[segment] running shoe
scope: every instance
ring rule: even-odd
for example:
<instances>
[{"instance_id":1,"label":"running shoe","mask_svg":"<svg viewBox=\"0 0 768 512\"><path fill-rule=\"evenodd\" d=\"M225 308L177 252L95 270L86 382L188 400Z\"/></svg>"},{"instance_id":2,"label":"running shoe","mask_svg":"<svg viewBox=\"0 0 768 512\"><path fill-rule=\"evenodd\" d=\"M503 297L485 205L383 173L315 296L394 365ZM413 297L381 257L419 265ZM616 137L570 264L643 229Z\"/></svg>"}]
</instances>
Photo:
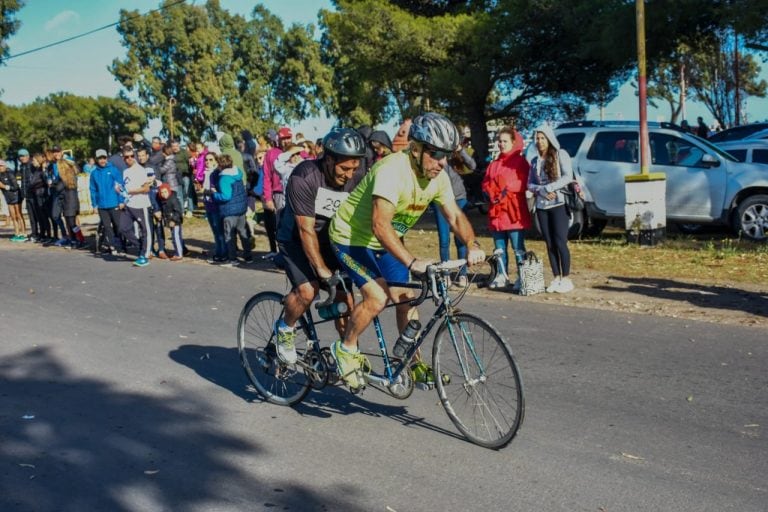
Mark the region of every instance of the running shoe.
<instances>
[{"instance_id":1,"label":"running shoe","mask_svg":"<svg viewBox=\"0 0 768 512\"><path fill-rule=\"evenodd\" d=\"M283 329L276 326L275 328L276 334L276 342L278 358L283 362L287 364L295 364L297 360L297 355L295 345L296 333L294 328Z\"/></svg>"},{"instance_id":2,"label":"running shoe","mask_svg":"<svg viewBox=\"0 0 768 512\"><path fill-rule=\"evenodd\" d=\"M494 279L490 284L489 282L488 288L493 289L501 289L506 287L510 283L506 275L502 273L498 273Z\"/></svg>"},{"instance_id":3,"label":"running shoe","mask_svg":"<svg viewBox=\"0 0 768 512\"><path fill-rule=\"evenodd\" d=\"M549 287L546 288L546 293L555 293L559 292L561 280L560 276L556 276L551 282Z\"/></svg>"},{"instance_id":4,"label":"running shoe","mask_svg":"<svg viewBox=\"0 0 768 512\"><path fill-rule=\"evenodd\" d=\"M366 356L358 351L351 352L343 348L341 340L337 340L331 346L331 354L336 362L338 372L340 376L352 391L356 391L364 387L365 383L363 372L370 372L371 366Z\"/></svg>"},{"instance_id":5,"label":"running shoe","mask_svg":"<svg viewBox=\"0 0 768 512\"><path fill-rule=\"evenodd\" d=\"M149 261L146 257L142 256L139 256L133 263L134 266L140 267L144 267L149 265Z\"/></svg>"},{"instance_id":6,"label":"running shoe","mask_svg":"<svg viewBox=\"0 0 768 512\"><path fill-rule=\"evenodd\" d=\"M562 277L560 280L560 283L556 291L558 293L568 293L574 289L574 285L570 278L566 277Z\"/></svg>"}]
</instances>

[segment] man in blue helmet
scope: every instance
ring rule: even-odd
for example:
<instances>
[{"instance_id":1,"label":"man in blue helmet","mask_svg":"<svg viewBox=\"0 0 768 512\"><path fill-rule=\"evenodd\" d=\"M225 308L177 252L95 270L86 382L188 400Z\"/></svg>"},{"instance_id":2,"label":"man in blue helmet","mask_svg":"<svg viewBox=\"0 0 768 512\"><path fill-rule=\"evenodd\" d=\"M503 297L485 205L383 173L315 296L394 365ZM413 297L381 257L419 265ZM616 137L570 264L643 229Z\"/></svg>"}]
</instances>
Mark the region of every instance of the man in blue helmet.
<instances>
[{"instance_id":1,"label":"man in blue helmet","mask_svg":"<svg viewBox=\"0 0 768 512\"><path fill-rule=\"evenodd\" d=\"M291 364L296 362L297 356L295 348L295 324L310 306L322 283L328 280L340 266L332 250L328 234L329 223L339 206L360 181L364 173L359 164L365 153L365 143L358 133L350 129L334 129L323 138L324 154L319 160L303 160L293 171L286 186L286 205L283 211L277 234L278 250L284 261L286 273L293 288L285 299L285 314L276 324L277 354L281 361ZM349 310L352 305L352 296L341 292L336 295L336 300L346 302ZM337 320L337 329L343 334L343 322Z\"/></svg>"},{"instance_id":2,"label":"man in blue helmet","mask_svg":"<svg viewBox=\"0 0 768 512\"><path fill-rule=\"evenodd\" d=\"M363 299L352 312L343 339L334 342L331 351L338 365L339 373L352 390L360 389L364 383L361 369L370 366L358 348L358 337L384 308L388 299L401 305L396 306L398 327L401 332L417 311L407 303L408 293L391 290L386 283L409 281L409 271L422 274L433 260L416 258L403 244L403 238L433 201L440 207L453 231L469 248L468 261L471 265L484 261L485 255L476 241L472 226L456 203L448 176L443 170L449 157L460 144L460 135L452 122L440 114L426 113L415 118L409 130L409 146L407 150L389 155L376 163L354 191L340 207L330 226L330 237L341 265L361 291Z\"/></svg>"}]
</instances>

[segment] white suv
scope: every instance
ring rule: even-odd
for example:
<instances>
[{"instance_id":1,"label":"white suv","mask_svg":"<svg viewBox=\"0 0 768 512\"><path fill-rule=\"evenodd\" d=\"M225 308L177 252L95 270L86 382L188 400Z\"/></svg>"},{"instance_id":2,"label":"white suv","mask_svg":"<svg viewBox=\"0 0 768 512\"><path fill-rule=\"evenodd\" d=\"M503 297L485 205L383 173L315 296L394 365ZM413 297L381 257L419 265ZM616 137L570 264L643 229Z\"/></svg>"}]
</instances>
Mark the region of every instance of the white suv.
<instances>
[{"instance_id":1,"label":"white suv","mask_svg":"<svg viewBox=\"0 0 768 512\"><path fill-rule=\"evenodd\" d=\"M711 224L728 224L746 238L759 241L768 240L768 174L763 166L741 163L724 151L670 123L648 123L651 152L651 172L662 172L666 174L666 207L668 220L684 225ZM561 124L554 131L562 148L568 151L573 161L574 171L586 195L586 212L577 212L574 224L580 223L588 234L598 234L609 219L623 218L625 211L625 175L639 173L639 123L612 121L583 121Z\"/></svg>"}]
</instances>

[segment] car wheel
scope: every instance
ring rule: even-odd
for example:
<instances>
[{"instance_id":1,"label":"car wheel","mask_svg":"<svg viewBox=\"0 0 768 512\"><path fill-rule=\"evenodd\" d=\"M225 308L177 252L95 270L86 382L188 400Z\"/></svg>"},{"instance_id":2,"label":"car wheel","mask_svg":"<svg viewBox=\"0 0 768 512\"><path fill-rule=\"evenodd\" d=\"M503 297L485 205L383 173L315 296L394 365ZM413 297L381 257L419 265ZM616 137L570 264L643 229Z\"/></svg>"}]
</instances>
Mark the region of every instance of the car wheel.
<instances>
[{"instance_id":1,"label":"car wheel","mask_svg":"<svg viewBox=\"0 0 768 512\"><path fill-rule=\"evenodd\" d=\"M755 241L766 241L768 238L768 195L759 195L761 194L748 197L739 204L734 224L735 230L746 238Z\"/></svg>"},{"instance_id":2,"label":"car wheel","mask_svg":"<svg viewBox=\"0 0 768 512\"><path fill-rule=\"evenodd\" d=\"M607 219L597 219L593 217L589 217L587 216L585 220L583 231L583 235L590 237L595 237L599 236L607 225Z\"/></svg>"}]
</instances>

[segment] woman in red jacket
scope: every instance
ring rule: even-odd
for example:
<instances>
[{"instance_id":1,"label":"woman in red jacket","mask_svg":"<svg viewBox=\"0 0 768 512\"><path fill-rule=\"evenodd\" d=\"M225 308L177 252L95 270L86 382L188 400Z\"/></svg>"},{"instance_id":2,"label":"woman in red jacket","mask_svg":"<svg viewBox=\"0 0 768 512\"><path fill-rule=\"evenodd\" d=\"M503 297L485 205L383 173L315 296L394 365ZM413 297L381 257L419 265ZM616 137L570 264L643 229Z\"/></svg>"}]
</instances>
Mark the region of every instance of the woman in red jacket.
<instances>
[{"instance_id":1,"label":"woman in red jacket","mask_svg":"<svg viewBox=\"0 0 768 512\"><path fill-rule=\"evenodd\" d=\"M489 200L489 226L494 242L495 248L503 250L503 267L508 270L507 240L514 251L516 263L519 267L525 252L524 231L531 227L531 219L525 195L530 167L520 150L521 144L515 144L516 133L513 127L505 126L498 132L498 139L500 154L488 167L481 185ZM502 288L509 284L507 276L500 273L488 287L493 288ZM517 291L519 284L519 277L513 287L513 291Z\"/></svg>"}]
</instances>

